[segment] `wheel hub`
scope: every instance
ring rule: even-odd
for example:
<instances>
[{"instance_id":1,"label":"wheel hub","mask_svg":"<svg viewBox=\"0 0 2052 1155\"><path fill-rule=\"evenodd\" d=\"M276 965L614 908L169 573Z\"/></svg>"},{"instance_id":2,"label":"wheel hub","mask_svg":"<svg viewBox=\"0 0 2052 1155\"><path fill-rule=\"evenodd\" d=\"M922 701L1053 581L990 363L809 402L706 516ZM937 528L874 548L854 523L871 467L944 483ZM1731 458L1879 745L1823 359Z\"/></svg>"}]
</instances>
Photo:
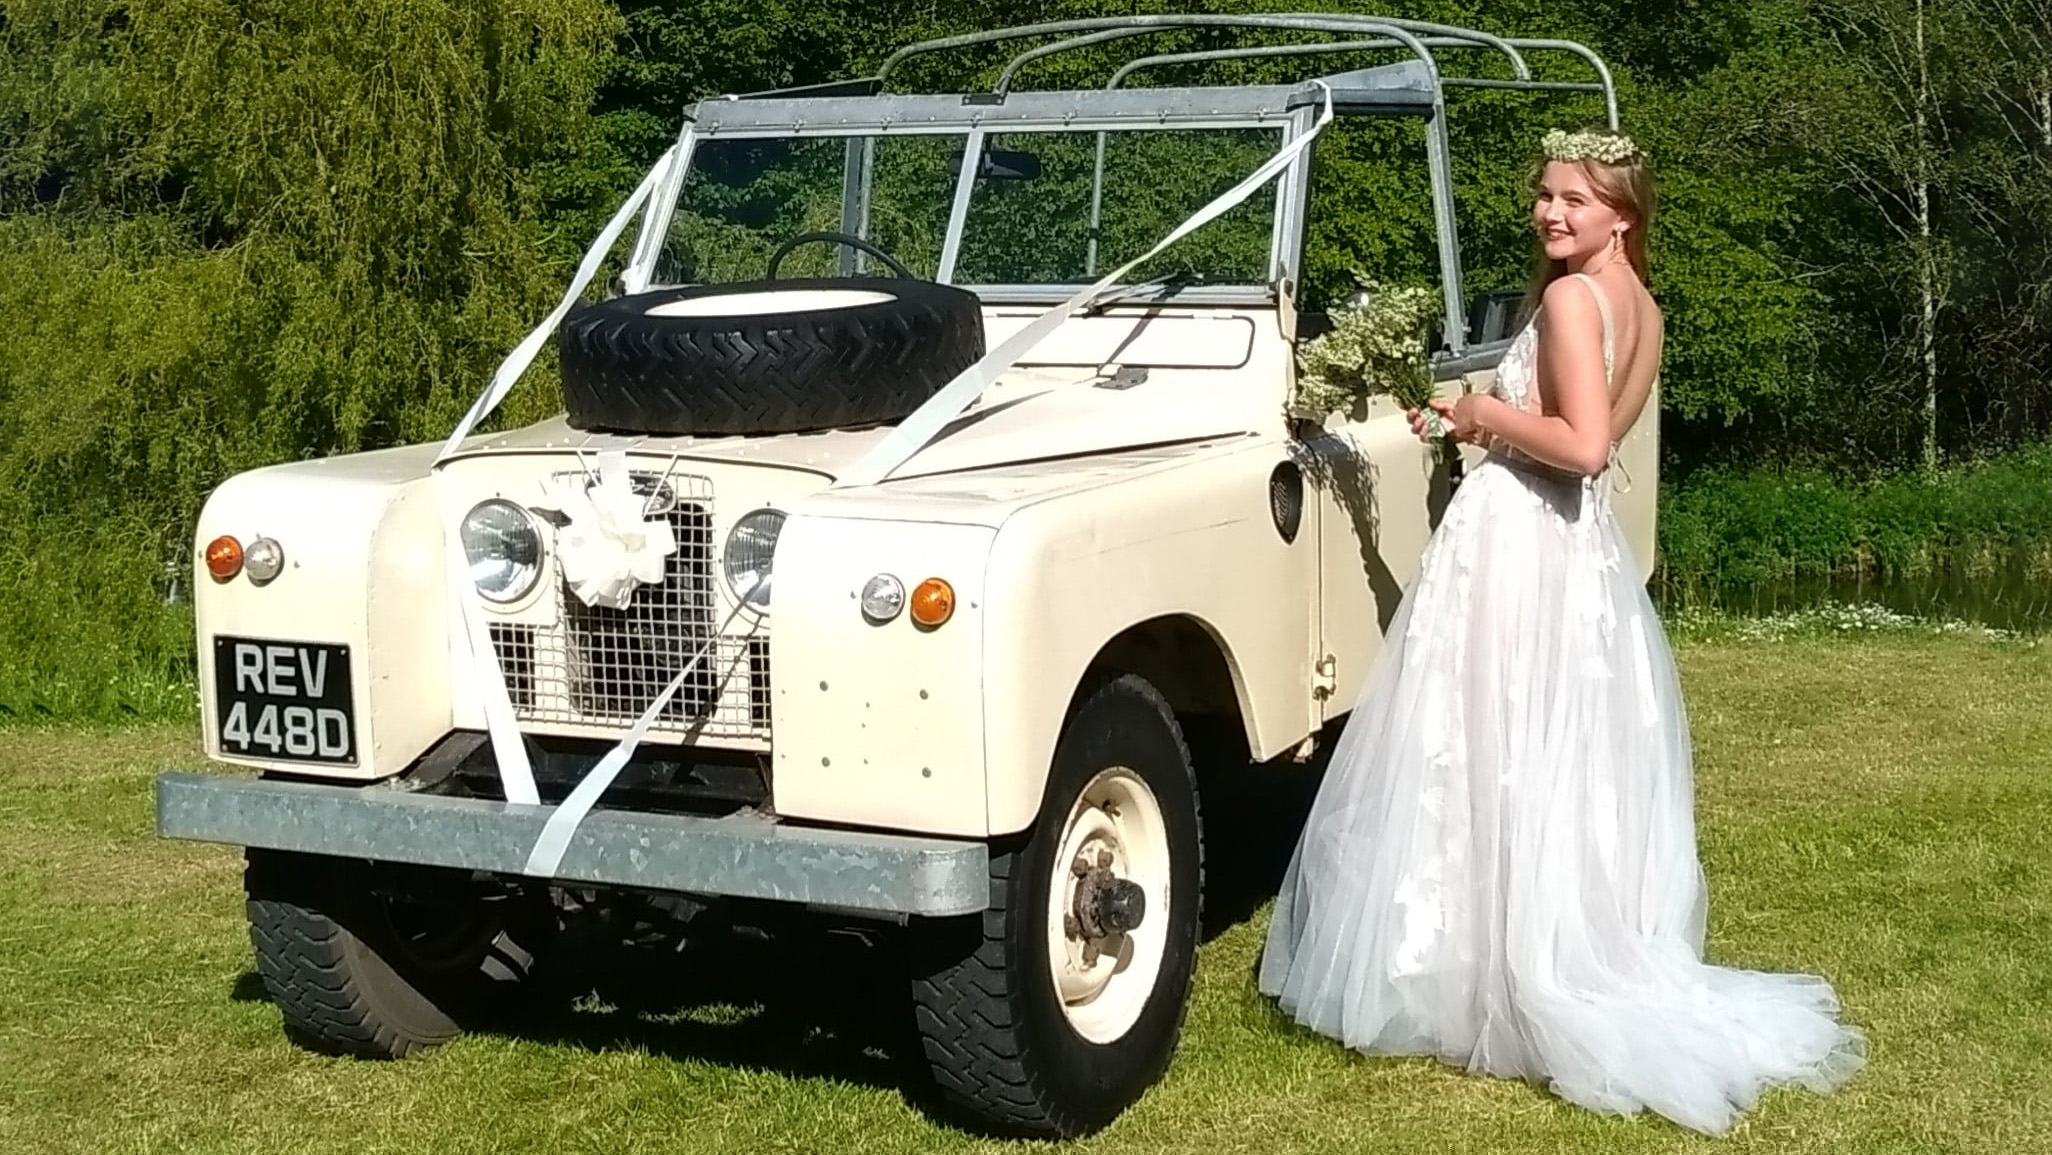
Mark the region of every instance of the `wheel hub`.
<instances>
[{"instance_id":1,"label":"wheel hub","mask_svg":"<svg viewBox=\"0 0 2052 1155\"><path fill-rule=\"evenodd\" d=\"M1129 769L1113 768L1100 773L1082 791L1065 825L1050 901L1049 960L1064 1012L1083 1036L1099 1043L1115 1039L1132 1025L1151 992L1160 968L1161 931L1148 916L1167 901L1168 849L1159 805L1144 782Z\"/></svg>"},{"instance_id":2,"label":"wheel hub","mask_svg":"<svg viewBox=\"0 0 2052 1155\"><path fill-rule=\"evenodd\" d=\"M1108 869L1093 869L1083 876L1077 887L1074 916L1078 924L1078 937L1097 939L1130 933L1141 925L1146 913L1146 896L1143 888L1132 880L1117 877Z\"/></svg>"}]
</instances>

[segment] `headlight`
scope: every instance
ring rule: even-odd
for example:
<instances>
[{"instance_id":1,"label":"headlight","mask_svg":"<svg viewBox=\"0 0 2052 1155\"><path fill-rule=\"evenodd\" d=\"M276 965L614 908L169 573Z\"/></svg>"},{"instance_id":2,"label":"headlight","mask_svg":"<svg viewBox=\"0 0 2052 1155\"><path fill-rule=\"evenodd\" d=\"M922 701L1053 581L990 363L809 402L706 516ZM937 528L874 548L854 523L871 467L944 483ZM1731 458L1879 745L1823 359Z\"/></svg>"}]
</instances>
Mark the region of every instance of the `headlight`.
<instances>
[{"instance_id":1,"label":"headlight","mask_svg":"<svg viewBox=\"0 0 2052 1155\"><path fill-rule=\"evenodd\" d=\"M481 597L502 604L520 599L533 588L539 576L542 553L542 539L532 519L520 506L495 498L476 505L463 520L460 533L472 580Z\"/></svg>"},{"instance_id":2,"label":"headlight","mask_svg":"<svg viewBox=\"0 0 2052 1155\"><path fill-rule=\"evenodd\" d=\"M785 513L762 508L747 514L735 524L726 541L723 553L723 566L727 582L736 597L759 609L767 610L770 603L773 555L777 540L786 519Z\"/></svg>"}]
</instances>

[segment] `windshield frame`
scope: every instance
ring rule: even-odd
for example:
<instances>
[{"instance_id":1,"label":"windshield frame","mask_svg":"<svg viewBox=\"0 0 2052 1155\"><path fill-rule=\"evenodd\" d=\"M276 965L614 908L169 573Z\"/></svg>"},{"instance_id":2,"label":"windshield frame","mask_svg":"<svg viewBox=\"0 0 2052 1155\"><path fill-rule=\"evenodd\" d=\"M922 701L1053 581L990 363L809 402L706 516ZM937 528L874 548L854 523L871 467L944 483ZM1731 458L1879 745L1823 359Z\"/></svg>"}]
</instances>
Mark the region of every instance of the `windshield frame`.
<instances>
[{"instance_id":1,"label":"windshield frame","mask_svg":"<svg viewBox=\"0 0 2052 1155\"><path fill-rule=\"evenodd\" d=\"M1273 131L1278 150L1308 129L1316 88L1296 85L1197 88L1013 92L999 99L986 95L903 95L730 98L703 102L695 108L679 138L675 161L654 192L621 285L629 293L652 287L656 259L670 229L697 144L714 140L849 138L841 222L856 222L855 235L866 236L868 183L876 140L907 136L953 136L965 141L965 152L980 155L986 133L1097 133L1219 129ZM1276 283L1294 278L1301 247L1302 190L1308 157L1299 159L1279 178L1263 282L1193 285L1170 291L1178 297L1224 304L1272 304ZM1038 284L962 284L993 303L1055 303L1076 292L1081 282ZM976 165L965 163L952 198L939 281L953 283L953 256L959 251ZM850 276L866 267L858 252L844 250L839 271Z\"/></svg>"}]
</instances>

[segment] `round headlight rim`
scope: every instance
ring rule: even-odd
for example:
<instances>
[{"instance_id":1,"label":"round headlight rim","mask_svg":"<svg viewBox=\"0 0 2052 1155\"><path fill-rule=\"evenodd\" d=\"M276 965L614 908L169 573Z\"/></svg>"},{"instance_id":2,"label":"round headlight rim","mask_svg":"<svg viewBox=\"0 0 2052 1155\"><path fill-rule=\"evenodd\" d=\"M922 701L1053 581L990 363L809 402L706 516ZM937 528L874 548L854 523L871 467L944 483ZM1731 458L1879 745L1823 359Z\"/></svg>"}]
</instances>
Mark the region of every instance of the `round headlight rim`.
<instances>
[{"instance_id":1,"label":"round headlight rim","mask_svg":"<svg viewBox=\"0 0 2052 1155\"><path fill-rule=\"evenodd\" d=\"M761 506L739 517L728 530L721 553L720 564L722 577L735 601L751 612L761 615L770 614L773 589L775 549L788 518L786 511L769 506ZM737 544L745 533L760 534L763 523L773 523L774 528L767 534L769 557L759 568L760 577L744 591L739 578L759 571L756 567L736 570ZM760 548L760 542L750 542L746 548Z\"/></svg>"},{"instance_id":2,"label":"round headlight rim","mask_svg":"<svg viewBox=\"0 0 2052 1155\"><path fill-rule=\"evenodd\" d=\"M533 511L510 499L494 496L477 502L465 515L459 526L459 538L465 538L474 518L488 507L501 507L512 512L517 517L522 528L532 537L535 547L533 564L529 567L523 580L508 586L506 590L495 593L479 585L473 573L470 584L479 598L494 607L510 608L526 600L543 584L541 579L546 567L548 539ZM468 540L461 540L460 544L467 565L474 566L477 560L471 557Z\"/></svg>"}]
</instances>

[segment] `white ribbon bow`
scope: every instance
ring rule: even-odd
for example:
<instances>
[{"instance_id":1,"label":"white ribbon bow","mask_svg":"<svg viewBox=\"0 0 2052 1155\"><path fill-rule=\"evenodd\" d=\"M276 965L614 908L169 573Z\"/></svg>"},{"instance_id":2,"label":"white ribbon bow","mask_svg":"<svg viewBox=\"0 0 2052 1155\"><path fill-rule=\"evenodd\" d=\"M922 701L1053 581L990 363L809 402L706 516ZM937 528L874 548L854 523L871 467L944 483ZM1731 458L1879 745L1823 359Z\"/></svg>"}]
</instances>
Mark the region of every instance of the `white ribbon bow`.
<instances>
[{"instance_id":1,"label":"white ribbon bow","mask_svg":"<svg viewBox=\"0 0 2052 1155\"><path fill-rule=\"evenodd\" d=\"M538 507L560 511L569 522L556 536L556 551L562 575L574 594L587 605L625 609L638 585L659 583L664 579L666 558L678 550L674 531L666 520L648 518L647 498L634 492L623 451L600 454L596 482L585 476L551 477L544 482L544 496Z\"/></svg>"}]
</instances>

